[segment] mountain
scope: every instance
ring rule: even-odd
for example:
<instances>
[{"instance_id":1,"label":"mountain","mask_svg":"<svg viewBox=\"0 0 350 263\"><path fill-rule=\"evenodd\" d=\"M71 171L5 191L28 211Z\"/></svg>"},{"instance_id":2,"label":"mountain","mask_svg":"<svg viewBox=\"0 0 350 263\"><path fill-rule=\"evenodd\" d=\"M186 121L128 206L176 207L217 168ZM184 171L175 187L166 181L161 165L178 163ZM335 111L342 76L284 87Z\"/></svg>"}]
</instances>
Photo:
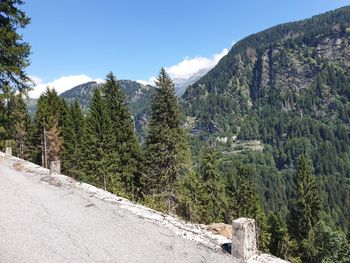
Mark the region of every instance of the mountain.
<instances>
[{"instance_id":1,"label":"mountain","mask_svg":"<svg viewBox=\"0 0 350 263\"><path fill-rule=\"evenodd\" d=\"M149 101L152 94L155 88L153 86L141 84L135 81L127 80L118 80L118 82L127 97L127 101L132 115L136 116L140 114L149 110ZM100 88L104 85L102 83L98 83L94 81L92 81L77 86L60 94L60 96L64 98L69 101L77 100L80 104L84 110L87 110L92 96L93 90L96 88Z\"/></svg>"},{"instance_id":2,"label":"mountain","mask_svg":"<svg viewBox=\"0 0 350 263\"><path fill-rule=\"evenodd\" d=\"M206 140L227 141L237 137L238 141L220 146L224 155L221 169L228 169L230 162L240 160L248 164L255 173L257 186L266 208L286 213L292 185L291 175L294 170L294 164L301 153L305 153L312 160L324 203L324 217L332 226L347 229L350 223L350 47L350 8L348 6L300 21L282 24L249 36L236 43L225 57L211 70L185 91L182 101L187 117L187 125L192 128L192 140L196 142ZM242 147L252 142L260 145L264 148L258 151Z\"/></svg>"},{"instance_id":3,"label":"mountain","mask_svg":"<svg viewBox=\"0 0 350 263\"><path fill-rule=\"evenodd\" d=\"M117 80L124 92L127 97L127 101L131 114L134 116L136 129L141 138L145 133L145 127L147 123L150 110L150 105L151 97L155 89L155 87L148 85L144 85L139 83L135 81L127 80ZM65 98L68 102L76 100L80 103L84 112L88 112L89 103L91 99L94 88L101 88L103 84L92 81L77 86L60 94L61 97Z\"/></svg>"},{"instance_id":4,"label":"mountain","mask_svg":"<svg viewBox=\"0 0 350 263\"><path fill-rule=\"evenodd\" d=\"M327 63L334 63L344 68L342 70L348 71L350 61L349 57L348 36L347 26L349 26L349 7L345 7L335 11L316 16L306 20L276 26L243 39L234 45L228 54L206 75L187 89L183 97L189 114L197 117L199 123L208 125L211 120L219 122L224 129L225 123L236 124L238 120L252 109L256 108L257 103L261 102L261 98L268 99L279 96L279 102L283 102L292 93L299 94L305 91L311 84ZM215 105L217 100L223 105Z\"/></svg>"},{"instance_id":5,"label":"mountain","mask_svg":"<svg viewBox=\"0 0 350 263\"><path fill-rule=\"evenodd\" d=\"M28 97L27 96L24 100L29 114L30 116L34 116L36 110L37 100L39 99L35 99Z\"/></svg>"},{"instance_id":6,"label":"mountain","mask_svg":"<svg viewBox=\"0 0 350 263\"><path fill-rule=\"evenodd\" d=\"M174 78L172 79L175 85L176 92L178 96L182 96L188 87L193 84L206 74L210 69L206 68L199 70L193 74L188 78Z\"/></svg>"}]
</instances>

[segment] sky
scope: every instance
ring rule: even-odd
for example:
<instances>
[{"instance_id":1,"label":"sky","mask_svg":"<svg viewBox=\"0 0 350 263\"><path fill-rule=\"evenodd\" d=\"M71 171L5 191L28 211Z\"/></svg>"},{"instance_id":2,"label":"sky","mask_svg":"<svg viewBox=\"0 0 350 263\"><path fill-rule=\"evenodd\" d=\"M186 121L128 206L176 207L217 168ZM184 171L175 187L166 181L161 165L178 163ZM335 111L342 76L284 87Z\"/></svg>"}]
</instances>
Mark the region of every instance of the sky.
<instances>
[{"instance_id":1,"label":"sky","mask_svg":"<svg viewBox=\"0 0 350 263\"><path fill-rule=\"evenodd\" d=\"M29 42L32 48L31 63L27 71L37 85L29 96L37 98L46 86L54 87L60 92L91 80L102 81L110 70L120 79L129 79L147 83L151 82L158 73L161 67L165 67L172 78L188 78L197 71L212 68L229 50L235 42L249 35L278 24L302 19L350 4L350 0L295 0L291 1L273 0L175 0L171 1L143 0L29 0L21 7L33 21L21 32L25 41Z\"/></svg>"}]
</instances>

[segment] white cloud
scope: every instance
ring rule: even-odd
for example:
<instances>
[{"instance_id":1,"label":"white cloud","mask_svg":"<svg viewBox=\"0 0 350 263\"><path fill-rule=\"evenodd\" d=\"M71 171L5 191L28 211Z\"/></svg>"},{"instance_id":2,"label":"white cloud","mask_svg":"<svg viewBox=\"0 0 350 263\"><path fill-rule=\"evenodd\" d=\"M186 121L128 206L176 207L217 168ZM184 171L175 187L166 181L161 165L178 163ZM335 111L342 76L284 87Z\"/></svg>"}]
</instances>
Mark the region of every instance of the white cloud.
<instances>
[{"instance_id":1,"label":"white cloud","mask_svg":"<svg viewBox=\"0 0 350 263\"><path fill-rule=\"evenodd\" d=\"M154 76L151 77L147 80L137 80L137 82L141 83L139 84L148 85L154 85L155 81L156 81L156 77Z\"/></svg>"},{"instance_id":2,"label":"white cloud","mask_svg":"<svg viewBox=\"0 0 350 263\"><path fill-rule=\"evenodd\" d=\"M179 63L170 67L165 68L171 78L176 79L187 79L191 77L191 76L199 71L203 71L207 69L208 71L212 68L218 63L220 59L228 53L228 49L224 48L220 53L214 54L211 58L199 56L191 59L187 57Z\"/></svg>"},{"instance_id":3,"label":"white cloud","mask_svg":"<svg viewBox=\"0 0 350 263\"><path fill-rule=\"evenodd\" d=\"M178 82L182 82L185 80L189 79L194 75L199 72L203 75L206 73L218 63L220 59L228 53L228 49L226 48L220 52L215 54L211 57L207 57L199 56L192 58L186 57L179 63L169 67L165 67L166 70L175 83L175 86ZM154 85L155 76L151 76L148 80L138 80L139 83L143 84L147 84Z\"/></svg>"},{"instance_id":4,"label":"white cloud","mask_svg":"<svg viewBox=\"0 0 350 263\"><path fill-rule=\"evenodd\" d=\"M36 86L37 85L44 83L43 82L43 81L40 77L36 76L30 76L30 78Z\"/></svg>"},{"instance_id":5,"label":"white cloud","mask_svg":"<svg viewBox=\"0 0 350 263\"><path fill-rule=\"evenodd\" d=\"M51 88L55 88L55 89L58 93L59 94L76 86L90 81L95 81L99 83L104 81L101 79L94 79L84 74L80 74L82 75L77 75L63 76L59 78L48 83L44 83L39 77L35 76L30 76L35 85L34 84L33 90L29 92L29 97L34 98L39 98L41 94L45 91L47 87Z\"/></svg>"}]
</instances>

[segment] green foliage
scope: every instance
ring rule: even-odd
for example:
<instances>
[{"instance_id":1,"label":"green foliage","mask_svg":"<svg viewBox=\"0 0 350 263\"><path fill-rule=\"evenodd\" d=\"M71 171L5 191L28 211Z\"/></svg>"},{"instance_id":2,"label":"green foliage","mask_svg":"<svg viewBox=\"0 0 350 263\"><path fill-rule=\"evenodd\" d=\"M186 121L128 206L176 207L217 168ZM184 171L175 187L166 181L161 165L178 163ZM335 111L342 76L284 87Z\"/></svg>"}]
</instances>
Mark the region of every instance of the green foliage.
<instances>
[{"instance_id":1,"label":"green foliage","mask_svg":"<svg viewBox=\"0 0 350 263\"><path fill-rule=\"evenodd\" d=\"M114 139L111 146L119 157L119 161L117 164L119 170L115 171L119 174L120 189L117 188L113 191L119 195L131 198L138 190L135 188L140 187L139 183L140 179L140 170L141 154L140 149L134 130L134 123L126 102L126 97L117 80L113 73L109 73L106 78L106 81L102 89L103 95L103 99L107 107L108 114L113 132Z\"/></svg>"},{"instance_id":2,"label":"green foliage","mask_svg":"<svg viewBox=\"0 0 350 263\"><path fill-rule=\"evenodd\" d=\"M135 81L127 80L116 80L116 83L121 89L125 95L125 100L127 103L128 108L134 119L136 131L141 140L143 141L145 137L146 133L147 120L150 114L151 108L151 99L155 91L155 87L148 85L143 85ZM79 85L67 91L66 91L59 95L64 98L69 102L78 101L84 112L88 111L89 106L93 92L93 90L97 88L103 90L103 84L98 84L93 81L83 84Z\"/></svg>"},{"instance_id":3,"label":"green foliage","mask_svg":"<svg viewBox=\"0 0 350 263\"><path fill-rule=\"evenodd\" d=\"M18 95L11 94L7 100L8 101L6 107L0 108L0 112L3 112L0 115L0 123L3 121L4 125L1 130L1 125L0 127L0 146L2 149L5 145L13 148L13 154L19 157L19 158L28 159L30 158L32 151L31 142L31 138L33 126L25 105L23 98L22 99L23 94L19 93Z\"/></svg>"},{"instance_id":4,"label":"green foliage","mask_svg":"<svg viewBox=\"0 0 350 263\"><path fill-rule=\"evenodd\" d=\"M232 132L241 140L260 140L266 149L261 153L248 152L239 145L235 148L218 146L226 154L228 159L239 159L249 166L253 171L256 186L266 212L281 210L281 215L285 217L288 202L292 195L293 182L290 175L295 168L294 164L300 154L309 155L315 170L316 180L322 190L323 207L327 223L334 228L340 228L345 231L350 224L350 167L349 163L350 151L350 96L350 76L348 62L349 51L345 45L339 45L334 43L347 43L349 35L344 29L350 25L350 7L344 7L306 20L279 25L241 40L229 52L213 69L196 83L189 87L183 97L183 103L186 114L196 119L192 129L194 149L199 149L198 140L210 141L217 136L226 136ZM219 127L215 130L209 129L213 121ZM332 50L331 54L323 50ZM271 154L274 160L270 161Z\"/></svg>"},{"instance_id":5,"label":"green foliage","mask_svg":"<svg viewBox=\"0 0 350 263\"><path fill-rule=\"evenodd\" d=\"M200 223L219 221L231 223L232 219L244 216L256 219L259 248L294 262L345 262L349 262L349 242L341 231L335 229L349 230L350 206L350 102L350 77L348 66L346 45L337 45L332 54L325 56L318 47L322 44L348 41L348 33L345 29L350 23L350 8L346 7L303 21L281 25L253 35L238 42L213 70L187 90L184 96L185 113L196 118L190 139L197 169L192 172L186 132L182 127L182 119L173 83L163 68L160 72L154 89L126 81L118 81L112 73L108 74L104 87L90 83L89 89L80 89L85 108L92 95L89 112L86 121L77 102L68 105L54 90L48 90L40 97L33 126L29 118L21 95L14 95L14 89L25 90L27 78L24 70L28 64L29 47L15 31L20 27L25 27L30 20L14 6L22 4L21 0L5 1L0 4L0 34L7 37L0 39L0 48L3 52L0 62L0 135L2 146L11 144L19 157L31 159L46 166L46 159L61 159L63 171L69 175L122 196L141 200L144 204L163 212L175 212L187 220ZM145 122L146 114L151 114L145 146L145 161L141 159L140 147L134 133L134 126L129 109L133 112L134 119ZM244 148L244 140L259 140L264 149ZM213 133L229 136L228 142L222 145L214 138ZM201 151L206 143L214 146ZM236 134L240 143L231 139ZM296 170L294 164L301 154ZM288 230L285 222L288 214ZM313 175L313 164L317 178ZM303 156L310 156L310 162ZM266 212L272 212L267 219ZM327 223L319 222L320 217ZM152 94L152 104L148 104ZM136 130L140 126L136 120Z\"/></svg>"},{"instance_id":6,"label":"green foliage","mask_svg":"<svg viewBox=\"0 0 350 263\"><path fill-rule=\"evenodd\" d=\"M219 173L218 169L219 153L212 148L205 148L202 153L202 158L200 172L201 170L201 175L204 185L205 211L206 215L204 216L202 220L207 223L215 222L219 222L223 220L224 214L225 203L224 196L224 188L221 176Z\"/></svg>"},{"instance_id":7,"label":"green foliage","mask_svg":"<svg viewBox=\"0 0 350 263\"><path fill-rule=\"evenodd\" d=\"M271 237L269 245L269 249L270 253L278 257L288 260L292 262L301 262L300 256L297 249L297 243L290 238L287 227L282 217L278 214L270 213L268 219L268 232L270 233Z\"/></svg>"},{"instance_id":8,"label":"green foliage","mask_svg":"<svg viewBox=\"0 0 350 263\"><path fill-rule=\"evenodd\" d=\"M320 218L320 212L321 204L318 192L316 185L315 179L310 162L304 155L301 155L299 159L296 172L294 176L294 181L295 189L294 196L290 204L289 227L291 235L296 239L299 243L306 239L309 231L313 229Z\"/></svg>"},{"instance_id":9,"label":"green foliage","mask_svg":"<svg viewBox=\"0 0 350 263\"><path fill-rule=\"evenodd\" d=\"M228 200L233 203L230 208L230 214L235 218L244 217L253 218L256 220L258 235L258 247L263 251L268 251L268 246L270 237L267 231L267 221L266 216L262 208L260 199L256 193L255 187L252 179L252 175L250 170L245 166L239 163L236 168L237 170L235 186L234 188L231 186L234 179L227 179L232 182L228 185L227 194L228 192Z\"/></svg>"},{"instance_id":10,"label":"green foliage","mask_svg":"<svg viewBox=\"0 0 350 263\"><path fill-rule=\"evenodd\" d=\"M0 92L4 92L7 89L15 89L24 90L28 88L26 83L30 80L24 70L29 64L30 47L28 43L22 41L22 36L16 32L19 29L25 28L30 22L30 20L23 11L22 11L17 7L25 2L21 0L3 0L0 4L0 10L1 14L0 19L0 48L1 52L0 61Z\"/></svg>"},{"instance_id":11,"label":"green foliage","mask_svg":"<svg viewBox=\"0 0 350 263\"><path fill-rule=\"evenodd\" d=\"M36 113L34 119L34 126L35 124L33 140L34 146L33 161L45 167L49 168L49 162L54 159L61 159L62 150L62 146L64 139L62 132L65 122L67 107L64 101L60 98L55 90L46 89L46 92L41 95L39 99ZM64 162L62 162L63 166Z\"/></svg>"},{"instance_id":12,"label":"green foliage","mask_svg":"<svg viewBox=\"0 0 350 263\"><path fill-rule=\"evenodd\" d=\"M83 138L84 138L85 124L85 120L81 109L77 101L75 101L69 105L63 129L64 138L63 151L63 161L62 169L63 173L77 179L81 179L81 172L79 168L79 162L82 158L82 148L84 143Z\"/></svg>"},{"instance_id":13,"label":"green foliage","mask_svg":"<svg viewBox=\"0 0 350 263\"><path fill-rule=\"evenodd\" d=\"M0 148L5 146L6 141L14 139L14 136L20 140L15 147L14 152L22 157L28 157L27 147L24 143L28 134L28 123L25 119L26 111L21 104L20 98L13 95L16 90L20 90L22 96L22 92L28 89L28 83L29 79L25 71L26 68L29 64L30 45L23 41L21 35L17 33L18 29L23 28L29 24L30 20L23 11L20 10L18 6L24 3L20 0L5 0L0 2L0 48L1 52L0 61ZM12 119L14 115L14 110L21 114L20 119L16 121ZM16 109L12 105L16 101ZM27 128L21 132L20 128Z\"/></svg>"},{"instance_id":14,"label":"green foliage","mask_svg":"<svg viewBox=\"0 0 350 263\"><path fill-rule=\"evenodd\" d=\"M116 151L113 147L115 144L115 136L106 103L102 98L100 90L96 89L95 88L86 122L86 129L84 135L82 149L82 158L80 164L80 168L82 172L82 180L86 182L111 191L112 190L120 188L118 177L119 177L118 170L118 165L119 157Z\"/></svg>"},{"instance_id":15,"label":"green foliage","mask_svg":"<svg viewBox=\"0 0 350 263\"><path fill-rule=\"evenodd\" d=\"M305 262L325 263L332 262L337 262L341 263L350 262L350 246L348 242L344 233L339 231L332 231L324 222L320 221L315 227L315 228L310 230L307 238L302 243L304 251Z\"/></svg>"},{"instance_id":16,"label":"green foliage","mask_svg":"<svg viewBox=\"0 0 350 263\"><path fill-rule=\"evenodd\" d=\"M148 135L145 144L145 165L146 171L143 180L145 193L155 196L160 196L160 199L164 201L169 210L173 210L176 198L175 185L178 179L187 173L191 160L184 130L180 126L180 112L175 92L173 83L163 68L162 68L157 79L156 84L157 88L153 97L151 107L151 117L148 128Z\"/></svg>"},{"instance_id":17,"label":"green foliage","mask_svg":"<svg viewBox=\"0 0 350 263\"><path fill-rule=\"evenodd\" d=\"M177 214L181 216L185 219L192 222L200 223L204 222L208 222L208 217L207 202L208 200L204 183L201 177L197 173L191 172L184 177L178 181L177 187L177 191L179 198L178 205L176 211Z\"/></svg>"}]
</instances>

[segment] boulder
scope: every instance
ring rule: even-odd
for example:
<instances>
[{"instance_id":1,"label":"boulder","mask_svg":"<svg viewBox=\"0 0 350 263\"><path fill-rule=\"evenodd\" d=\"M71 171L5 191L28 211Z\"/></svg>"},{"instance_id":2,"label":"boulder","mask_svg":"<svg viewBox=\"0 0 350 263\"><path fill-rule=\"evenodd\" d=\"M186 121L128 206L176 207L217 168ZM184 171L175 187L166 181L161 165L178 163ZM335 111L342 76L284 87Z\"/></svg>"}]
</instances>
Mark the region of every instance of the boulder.
<instances>
[{"instance_id":1,"label":"boulder","mask_svg":"<svg viewBox=\"0 0 350 263\"><path fill-rule=\"evenodd\" d=\"M207 226L207 229L215 234L221 235L226 237L227 238L231 239L232 237L232 225L230 225L222 223L214 223Z\"/></svg>"}]
</instances>

